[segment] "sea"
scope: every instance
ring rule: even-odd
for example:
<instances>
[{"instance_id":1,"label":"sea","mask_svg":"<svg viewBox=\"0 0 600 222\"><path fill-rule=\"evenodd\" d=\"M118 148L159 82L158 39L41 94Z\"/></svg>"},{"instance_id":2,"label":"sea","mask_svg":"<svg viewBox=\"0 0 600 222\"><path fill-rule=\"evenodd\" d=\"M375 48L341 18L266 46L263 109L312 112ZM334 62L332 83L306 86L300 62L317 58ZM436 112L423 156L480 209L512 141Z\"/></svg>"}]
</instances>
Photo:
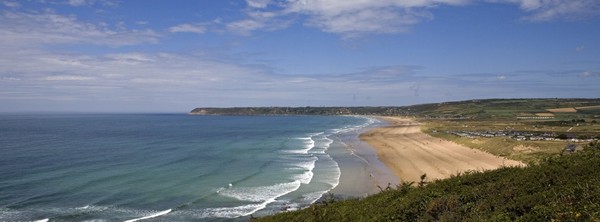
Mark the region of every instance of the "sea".
<instances>
[{"instance_id":1,"label":"sea","mask_svg":"<svg viewBox=\"0 0 600 222\"><path fill-rule=\"evenodd\" d=\"M341 171L335 153L348 148L343 138L355 138L366 128L378 123L377 119L354 116L194 116L178 114L1 114L0 119L0 221L246 221L250 218L303 208L317 201L339 184Z\"/></svg>"}]
</instances>

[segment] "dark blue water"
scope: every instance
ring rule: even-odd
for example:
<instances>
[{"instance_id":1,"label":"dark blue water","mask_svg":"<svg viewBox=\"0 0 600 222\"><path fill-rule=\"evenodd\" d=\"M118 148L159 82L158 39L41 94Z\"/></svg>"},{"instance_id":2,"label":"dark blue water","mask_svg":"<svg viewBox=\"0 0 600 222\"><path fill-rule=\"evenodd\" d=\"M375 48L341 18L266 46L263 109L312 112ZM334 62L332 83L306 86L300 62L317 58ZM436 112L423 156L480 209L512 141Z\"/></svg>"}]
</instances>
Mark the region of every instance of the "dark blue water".
<instances>
[{"instance_id":1,"label":"dark blue water","mask_svg":"<svg viewBox=\"0 0 600 222\"><path fill-rule=\"evenodd\" d=\"M263 215L287 209L297 209L311 204L339 183L340 169L327 151L340 134L349 132L372 123L372 119L340 116L198 116L176 115L0 115L0 221L125 221L130 220L159 221L184 221L239 220L254 215Z\"/></svg>"}]
</instances>

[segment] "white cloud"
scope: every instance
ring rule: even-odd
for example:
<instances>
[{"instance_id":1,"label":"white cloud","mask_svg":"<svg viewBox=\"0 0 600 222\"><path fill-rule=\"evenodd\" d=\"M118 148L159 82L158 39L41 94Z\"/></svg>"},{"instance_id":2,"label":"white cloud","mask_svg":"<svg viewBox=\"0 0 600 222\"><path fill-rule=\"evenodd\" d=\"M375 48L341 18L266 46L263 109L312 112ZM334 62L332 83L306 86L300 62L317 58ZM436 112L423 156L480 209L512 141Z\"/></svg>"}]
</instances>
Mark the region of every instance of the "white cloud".
<instances>
[{"instance_id":1,"label":"white cloud","mask_svg":"<svg viewBox=\"0 0 600 222\"><path fill-rule=\"evenodd\" d=\"M364 34L399 33L408 31L411 26L424 20L428 20L433 17L428 9L441 5L461 5L469 3L469 0L380 0L376 1L364 0L346 0L342 1L332 0L292 0L275 4L268 0L247 0L248 8L246 12L249 18L228 23L227 30L246 35L254 31L264 29L272 30L288 27L292 19L300 15L306 18L305 25L318 28L323 31L342 35L346 37L360 36ZM267 10L268 4L275 6Z\"/></svg>"},{"instance_id":2,"label":"white cloud","mask_svg":"<svg viewBox=\"0 0 600 222\"><path fill-rule=\"evenodd\" d=\"M384 8L372 8L370 9L363 9L350 13L342 13L331 16L324 14L317 16L311 18L308 23L309 25L317 27L326 32L342 34L346 36L351 36L360 35L364 33L371 33L376 34L406 32L411 26L420 22L423 20L432 18L432 15L426 11L418 10L405 9L400 13L398 9Z\"/></svg>"},{"instance_id":3,"label":"white cloud","mask_svg":"<svg viewBox=\"0 0 600 222\"><path fill-rule=\"evenodd\" d=\"M232 22L226 24L226 29L231 32L243 35L249 35L254 31L263 29L271 31L285 28L289 26L291 22L283 19L277 18L281 15L276 12L268 12L250 11L246 13L249 18Z\"/></svg>"},{"instance_id":4,"label":"white cloud","mask_svg":"<svg viewBox=\"0 0 600 222\"><path fill-rule=\"evenodd\" d=\"M247 3L249 7L254 8L263 8L267 7L271 0L246 0L246 4Z\"/></svg>"},{"instance_id":5,"label":"white cloud","mask_svg":"<svg viewBox=\"0 0 600 222\"><path fill-rule=\"evenodd\" d=\"M52 81L83 81L94 80L97 78L87 76L83 76L67 75L58 75L56 76L49 76L44 78L45 80Z\"/></svg>"},{"instance_id":6,"label":"white cloud","mask_svg":"<svg viewBox=\"0 0 600 222\"><path fill-rule=\"evenodd\" d=\"M180 24L169 28L169 31L173 33L183 32L187 32L192 33L202 34L206 32L206 28L201 24Z\"/></svg>"},{"instance_id":7,"label":"white cloud","mask_svg":"<svg viewBox=\"0 0 600 222\"><path fill-rule=\"evenodd\" d=\"M2 4L6 6L6 7L15 8L20 7L20 3L13 1L2 1Z\"/></svg>"},{"instance_id":8,"label":"white cloud","mask_svg":"<svg viewBox=\"0 0 600 222\"><path fill-rule=\"evenodd\" d=\"M360 36L367 34L376 34L401 33L409 31L411 27L423 21L434 19L430 9L440 6L462 6L480 2L489 3L505 3L517 5L524 11L529 14L521 19L529 21L548 21L560 19L576 19L600 14L600 5L598 0L379 0L375 1L369 0L289 0L275 3L269 0L246 0L248 7L245 11L249 18L227 23L228 30L245 35L257 30L266 29L274 29L271 21L276 19L283 20L297 20L299 15L305 19L305 25L317 28L323 31L342 35L346 37ZM270 13L268 17L259 17L255 15Z\"/></svg>"},{"instance_id":9,"label":"white cloud","mask_svg":"<svg viewBox=\"0 0 600 222\"><path fill-rule=\"evenodd\" d=\"M22 12L5 12L0 13L0 46L25 47L36 46L46 44L83 44L81 43L100 45L105 45L114 47L147 43L156 43L160 36L152 30L146 30L110 29L102 24L98 25L79 21L75 16L68 16L56 14L50 11L26 13Z\"/></svg>"},{"instance_id":10,"label":"white cloud","mask_svg":"<svg viewBox=\"0 0 600 222\"><path fill-rule=\"evenodd\" d=\"M204 56L162 53L117 53L101 55L86 55L74 53L57 53L31 49L19 51L0 51L0 100L3 104L20 103L43 104L47 101L61 101L68 98L73 107L80 109L94 109L84 104L102 104L113 109L122 109L121 103L131 107L141 107L155 102L162 105L152 108L185 111L195 106L268 105L315 105L340 104L340 98L346 98L348 102L352 102L351 94L358 94L358 102L363 105L361 98L370 97L372 105L376 105L392 97L414 96L414 78L409 67L384 67L350 74L313 76L301 75L279 75L264 67L241 65ZM308 101L304 98L316 98Z\"/></svg>"},{"instance_id":11,"label":"white cloud","mask_svg":"<svg viewBox=\"0 0 600 222\"><path fill-rule=\"evenodd\" d=\"M68 4L74 6L80 6L92 4L96 1L94 0L68 0L67 3Z\"/></svg>"},{"instance_id":12,"label":"white cloud","mask_svg":"<svg viewBox=\"0 0 600 222\"><path fill-rule=\"evenodd\" d=\"M581 78L585 78L583 79L590 77L600 77L600 72L599 72L584 71L580 73L577 75Z\"/></svg>"},{"instance_id":13,"label":"white cloud","mask_svg":"<svg viewBox=\"0 0 600 222\"><path fill-rule=\"evenodd\" d=\"M256 20L250 19L247 19L243 20L237 21L227 24L227 28L229 31L243 35L247 35L256 30L264 28L266 26L264 22Z\"/></svg>"},{"instance_id":14,"label":"white cloud","mask_svg":"<svg viewBox=\"0 0 600 222\"><path fill-rule=\"evenodd\" d=\"M391 33L406 32L413 25L425 20L431 19L432 15L427 9L441 5L459 5L468 3L468 0L382 0L378 1L362 0L347 0L343 1L329 0L292 0L280 5L280 10L273 11L267 17L257 17L255 11L248 12L250 19L239 21L229 24L238 30L242 30L244 34L256 30L273 26L265 24L273 18L297 15L304 15L307 19L306 25L318 28L326 32L341 34L347 37L358 36L367 33ZM253 8L264 8L269 1L260 1L266 4L259 4L255 1L248 1L249 6ZM263 14L267 12L262 11Z\"/></svg>"},{"instance_id":15,"label":"white cloud","mask_svg":"<svg viewBox=\"0 0 600 222\"><path fill-rule=\"evenodd\" d=\"M86 55L74 53L58 53L31 49L18 51L0 51L0 102L9 108L13 104L35 104L28 106L35 110L57 107L70 107L74 110L95 111L102 109L124 111L132 110L173 111L185 112L197 106L284 106L355 105L398 105L470 98L476 94L478 98L493 97L508 97L522 95L540 96L552 89L560 95L570 96L564 93L587 91L596 92L597 88L592 81L555 84L559 82L579 80L571 76L584 78L600 76L597 72L573 72L548 75L543 73L483 74L467 76L424 76L419 73L420 67L402 66L377 67L358 72L334 75L280 75L265 67L238 64L206 55L131 52L99 55ZM509 76L516 81L496 82ZM541 93L531 95L532 88ZM51 102L66 101L58 105ZM577 86L577 90L572 90L570 86Z\"/></svg>"},{"instance_id":16,"label":"white cloud","mask_svg":"<svg viewBox=\"0 0 600 222\"><path fill-rule=\"evenodd\" d=\"M63 4L64 4L76 7L85 6L89 6L98 5L112 7L116 6L119 4L118 0L67 0L62 3ZM51 1L47 3L50 3L53 4L57 2ZM41 3L46 3L43 0L39 2Z\"/></svg>"},{"instance_id":17,"label":"white cloud","mask_svg":"<svg viewBox=\"0 0 600 222\"><path fill-rule=\"evenodd\" d=\"M488 0L488 2L507 3L518 4L522 10L523 10L532 14L521 18L528 21L541 22L563 19L568 19L568 20L585 18L591 16L595 16L600 15L600 2L597 0Z\"/></svg>"},{"instance_id":18,"label":"white cloud","mask_svg":"<svg viewBox=\"0 0 600 222\"><path fill-rule=\"evenodd\" d=\"M585 46L579 46L574 49L578 52L583 52L585 50Z\"/></svg>"}]
</instances>

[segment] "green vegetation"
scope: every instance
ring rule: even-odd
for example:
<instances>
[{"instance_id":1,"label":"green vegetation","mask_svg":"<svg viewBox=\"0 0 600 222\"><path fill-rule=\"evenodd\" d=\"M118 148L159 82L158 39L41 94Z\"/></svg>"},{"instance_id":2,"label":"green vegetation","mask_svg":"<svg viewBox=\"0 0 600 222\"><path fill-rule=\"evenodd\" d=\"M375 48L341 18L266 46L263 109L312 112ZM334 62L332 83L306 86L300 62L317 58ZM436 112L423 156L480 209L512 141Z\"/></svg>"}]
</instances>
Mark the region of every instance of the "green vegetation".
<instances>
[{"instance_id":1,"label":"green vegetation","mask_svg":"<svg viewBox=\"0 0 600 222\"><path fill-rule=\"evenodd\" d=\"M399 115L408 115L407 110L403 107L235 107L231 108L196 108L189 113L192 115L384 115L388 116Z\"/></svg>"},{"instance_id":2,"label":"green vegetation","mask_svg":"<svg viewBox=\"0 0 600 222\"><path fill-rule=\"evenodd\" d=\"M581 145L587 143L582 141L565 141L569 138L584 139L600 138L600 125L598 121L600 117L600 99L492 99L490 100L474 100L413 106L412 110L418 113L419 120L424 123L422 130L426 133L439 138L449 140L465 146L486 151L495 155L522 161L531 164L552 155L562 152L566 145L570 143ZM506 137L479 137L475 138L461 137L451 133L458 131L483 132L520 132L534 134L556 134L561 141L535 141L527 140L519 141Z\"/></svg>"},{"instance_id":3,"label":"green vegetation","mask_svg":"<svg viewBox=\"0 0 600 222\"><path fill-rule=\"evenodd\" d=\"M514 131L540 134L545 133L551 133L556 134L558 139L565 139L569 136L575 138L582 139L597 138L600 134L600 124L586 123L577 123L569 121L569 125L554 125L554 121L523 121L501 120L478 120L474 119L458 120L422 119L423 124L422 131L436 137L454 142L469 147L482 150L498 156L500 156L529 163L533 163L547 157L561 152L567 144L574 143L580 145L586 144L586 142L575 142L562 140L552 141L533 141L529 140L519 141L506 137L482 137L472 138L462 137L449 133L457 131Z\"/></svg>"},{"instance_id":4,"label":"green vegetation","mask_svg":"<svg viewBox=\"0 0 600 222\"><path fill-rule=\"evenodd\" d=\"M484 100L474 100L417 105L409 107L412 113L419 117L429 118L433 118L492 119L496 120L503 119L515 119L518 117L554 117L557 119L576 119L581 117L590 118L598 118L593 116L600 115L600 99L488 99ZM566 108L572 109L577 112L552 112L548 110Z\"/></svg>"},{"instance_id":5,"label":"green vegetation","mask_svg":"<svg viewBox=\"0 0 600 222\"><path fill-rule=\"evenodd\" d=\"M330 199L302 210L283 213L258 219L255 221L554 221L600 221L600 143L592 142L583 150L573 154L552 156L537 164L524 168L504 168L492 171L469 173L419 186L403 184L395 188L387 188L380 193L363 199L341 200Z\"/></svg>"},{"instance_id":6,"label":"green vegetation","mask_svg":"<svg viewBox=\"0 0 600 222\"><path fill-rule=\"evenodd\" d=\"M600 99L486 99L484 100L474 100L426 104L407 106L350 107L244 107L222 108L197 108L191 111L190 114L201 115L372 115L395 116L399 115L426 118L467 119L514 119L518 117L531 117L542 116L555 117L558 119L580 119L585 118L589 120L600 117ZM567 108L576 112L551 112L550 109L560 109Z\"/></svg>"}]
</instances>

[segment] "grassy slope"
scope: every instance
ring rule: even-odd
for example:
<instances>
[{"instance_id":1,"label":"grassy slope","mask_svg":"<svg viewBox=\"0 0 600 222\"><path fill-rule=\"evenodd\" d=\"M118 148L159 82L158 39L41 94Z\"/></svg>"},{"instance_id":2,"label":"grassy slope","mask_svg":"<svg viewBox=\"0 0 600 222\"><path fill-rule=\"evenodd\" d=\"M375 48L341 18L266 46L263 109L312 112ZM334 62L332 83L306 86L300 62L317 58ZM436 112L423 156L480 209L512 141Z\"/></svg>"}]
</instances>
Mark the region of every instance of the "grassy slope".
<instances>
[{"instance_id":1,"label":"grassy slope","mask_svg":"<svg viewBox=\"0 0 600 222\"><path fill-rule=\"evenodd\" d=\"M563 141L518 141L506 138L480 138L472 139L460 137L446 133L448 131L497 131L501 130L510 131L519 131L537 133L553 132L559 134L572 134L576 136L582 135L593 137L600 136L600 123L592 123L592 121L600 122L600 107L598 106L600 99L493 99L489 100L474 100L433 104L417 105L412 109L419 111L421 119L424 124L422 130L430 135L448 140L473 148L479 149L496 155L529 163L534 163L544 158L561 152L569 142ZM578 109L576 113L554 113L555 118L546 120L517 120L518 116L533 116L537 113L549 113L546 109L565 108L569 107L587 107ZM459 115L468 119L437 119L434 117L458 117ZM568 123L574 119L585 119L587 123Z\"/></svg>"},{"instance_id":2,"label":"grassy slope","mask_svg":"<svg viewBox=\"0 0 600 222\"><path fill-rule=\"evenodd\" d=\"M572 155L556 156L526 168L506 168L480 173L471 173L435 182L422 187L416 187L406 184L360 200L327 201L299 211L284 213L259 219L259 221L453 221L549 221L554 219L561 221L600 221L600 143L595 143L581 152Z\"/></svg>"},{"instance_id":3,"label":"grassy slope","mask_svg":"<svg viewBox=\"0 0 600 222\"><path fill-rule=\"evenodd\" d=\"M484 100L474 100L428 104L410 106L411 110L419 114L419 116L429 116L433 117L448 116L453 116L474 117L478 119L485 119L487 118L500 119L504 118L513 119L518 116L528 116L537 113L547 112L547 109L562 108L587 107L577 114L569 113L558 113L559 118L574 118L580 116L580 114L595 115L600 114L600 109L594 106L600 105L600 99L488 99Z\"/></svg>"},{"instance_id":4,"label":"grassy slope","mask_svg":"<svg viewBox=\"0 0 600 222\"><path fill-rule=\"evenodd\" d=\"M432 136L455 142L468 147L482 150L495 155L505 157L511 159L522 161L529 164L534 163L547 157L553 155L560 153L569 142L563 141L518 141L505 137L486 138L482 137L476 138L471 138L461 137L446 133L446 131L453 131L466 130L470 131L499 130L506 130L505 125L510 125L510 127L518 131L527 131L532 132L531 127L518 123L509 123L498 121L491 123L491 121L448 121L430 121L425 122L422 131ZM563 132L560 130L543 130L540 132ZM515 149L523 146L526 149ZM600 123L594 127L600 128ZM435 134L432 130L436 130ZM463 127L464 124L468 127Z\"/></svg>"}]
</instances>

